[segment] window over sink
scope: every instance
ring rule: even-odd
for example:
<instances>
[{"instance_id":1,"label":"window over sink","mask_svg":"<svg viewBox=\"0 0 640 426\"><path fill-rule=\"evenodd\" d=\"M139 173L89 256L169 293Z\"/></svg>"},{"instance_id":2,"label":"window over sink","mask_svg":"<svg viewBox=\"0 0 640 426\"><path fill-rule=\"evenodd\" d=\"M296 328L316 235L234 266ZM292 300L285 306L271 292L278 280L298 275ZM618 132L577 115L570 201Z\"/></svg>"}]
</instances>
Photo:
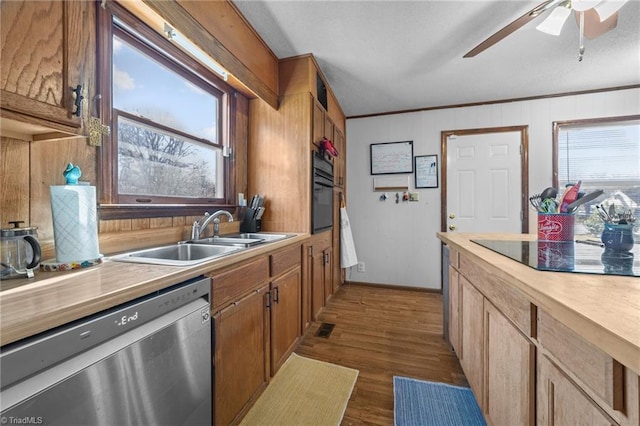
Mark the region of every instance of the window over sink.
<instances>
[{"instance_id":1,"label":"window over sink","mask_svg":"<svg viewBox=\"0 0 640 426\"><path fill-rule=\"evenodd\" d=\"M100 11L99 61L102 78L100 82L102 97L101 106L103 124L109 125L111 133L100 149L99 164L102 179L100 187L101 218L116 218L194 215L231 205L235 192L229 157L222 154L234 151L229 131L235 116L234 90L203 64L175 45L166 37L150 28L116 2L108 2L106 7Z\"/></svg>"}]
</instances>

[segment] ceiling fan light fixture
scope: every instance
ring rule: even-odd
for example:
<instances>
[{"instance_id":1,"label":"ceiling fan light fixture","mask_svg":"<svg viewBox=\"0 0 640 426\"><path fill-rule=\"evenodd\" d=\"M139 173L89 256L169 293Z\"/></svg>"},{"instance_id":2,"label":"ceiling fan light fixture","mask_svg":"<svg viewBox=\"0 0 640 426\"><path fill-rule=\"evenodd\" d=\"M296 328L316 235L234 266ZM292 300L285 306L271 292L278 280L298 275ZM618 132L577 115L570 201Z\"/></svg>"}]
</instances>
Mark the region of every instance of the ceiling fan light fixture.
<instances>
[{"instance_id":1,"label":"ceiling fan light fixture","mask_svg":"<svg viewBox=\"0 0 640 426\"><path fill-rule=\"evenodd\" d=\"M556 36L560 35L562 29L564 24L571 13L571 9L564 7L555 7L551 12L547 18L540 24L535 28L538 30L545 33Z\"/></svg>"},{"instance_id":2,"label":"ceiling fan light fixture","mask_svg":"<svg viewBox=\"0 0 640 426\"><path fill-rule=\"evenodd\" d=\"M601 22L605 21L620 9L628 0L604 0L593 9L598 13Z\"/></svg>"},{"instance_id":3,"label":"ceiling fan light fixture","mask_svg":"<svg viewBox=\"0 0 640 426\"><path fill-rule=\"evenodd\" d=\"M601 2L601 0L572 0L571 3L571 8L576 11L579 12L583 12L589 9L593 8Z\"/></svg>"}]
</instances>

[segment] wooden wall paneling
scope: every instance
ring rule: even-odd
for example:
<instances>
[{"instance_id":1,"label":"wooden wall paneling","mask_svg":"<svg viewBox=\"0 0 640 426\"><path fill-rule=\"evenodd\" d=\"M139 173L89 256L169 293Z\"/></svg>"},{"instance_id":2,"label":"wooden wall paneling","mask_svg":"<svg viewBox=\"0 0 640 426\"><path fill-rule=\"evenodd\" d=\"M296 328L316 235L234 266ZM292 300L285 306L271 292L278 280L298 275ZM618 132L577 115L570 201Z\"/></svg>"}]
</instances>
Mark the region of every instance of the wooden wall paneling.
<instances>
[{"instance_id":1,"label":"wooden wall paneling","mask_svg":"<svg viewBox=\"0 0 640 426\"><path fill-rule=\"evenodd\" d=\"M275 111L259 100L250 100L250 145L248 158L249 196L258 193L266 197L266 211L262 220L263 231L309 232L311 219L310 215L311 161L309 150L309 142L311 135L311 111L312 99L309 92L282 97L279 110Z\"/></svg>"},{"instance_id":2,"label":"wooden wall paneling","mask_svg":"<svg viewBox=\"0 0 640 426\"><path fill-rule=\"evenodd\" d=\"M133 230L150 229L150 218L137 218L131 220L131 229Z\"/></svg>"},{"instance_id":3,"label":"wooden wall paneling","mask_svg":"<svg viewBox=\"0 0 640 426\"><path fill-rule=\"evenodd\" d=\"M133 230L132 219L119 219L115 220L99 220L99 233L124 232Z\"/></svg>"},{"instance_id":4,"label":"wooden wall paneling","mask_svg":"<svg viewBox=\"0 0 640 426\"><path fill-rule=\"evenodd\" d=\"M186 0L178 0L179 4L202 24L216 39L269 87L274 93L278 93L278 59L268 46L244 18L241 13L230 1L221 1L209 2Z\"/></svg>"},{"instance_id":5,"label":"wooden wall paneling","mask_svg":"<svg viewBox=\"0 0 640 426\"><path fill-rule=\"evenodd\" d=\"M279 87L281 96L309 92L317 99L315 84L316 80L312 72L312 65L309 55L305 55L281 59L279 63Z\"/></svg>"},{"instance_id":6,"label":"wooden wall paneling","mask_svg":"<svg viewBox=\"0 0 640 426\"><path fill-rule=\"evenodd\" d=\"M232 155L232 168L235 174L236 192L245 194L245 198L248 198L248 181L247 177L248 163L248 154L249 100L244 96L238 93L235 97L236 103L235 130L232 136L234 140L235 151ZM237 194L234 194L235 203L237 201Z\"/></svg>"},{"instance_id":7,"label":"wooden wall paneling","mask_svg":"<svg viewBox=\"0 0 640 426\"><path fill-rule=\"evenodd\" d=\"M94 186L96 185L96 153L95 148L88 145L84 137L59 140L55 142L41 141L30 142L31 153L30 172L31 179L30 184L30 222L32 226L37 226L40 241L53 240L53 226L50 196L50 185L65 185L65 180L62 174L67 164L71 163L80 167L82 171L81 181L85 181Z\"/></svg>"},{"instance_id":8,"label":"wooden wall paneling","mask_svg":"<svg viewBox=\"0 0 640 426\"><path fill-rule=\"evenodd\" d=\"M230 50L213 35L214 29L208 27L215 24L207 21L206 17L211 14L210 9L221 6L227 1L205 2L195 2L179 3L174 1L144 0L142 1L198 46L221 65L254 93L274 108L278 108L277 90L274 90L256 74L254 69L240 59L241 52ZM234 32L230 36L240 36L250 29L244 28L233 28ZM193 12L199 15L193 15L183 6L192 7ZM204 12L200 7L205 8Z\"/></svg>"},{"instance_id":9,"label":"wooden wall paneling","mask_svg":"<svg viewBox=\"0 0 640 426\"><path fill-rule=\"evenodd\" d=\"M149 220L149 224L151 229L160 228L165 228L174 226L173 223L173 219L169 217L167 218L150 218Z\"/></svg>"},{"instance_id":10,"label":"wooden wall paneling","mask_svg":"<svg viewBox=\"0 0 640 426\"><path fill-rule=\"evenodd\" d=\"M187 218L183 216L179 216L177 217L173 217L172 220L172 226L183 226L187 224L186 219Z\"/></svg>"},{"instance_id":11,"label":"wooden wall paneling","mask_svg":"<svg viewBox=\"0 0 640 426\"><path fill-rule=\"evenodd\" d=\"M0 210L0 228L6 228L11 226L7 222L19 220L26 222L21 226L28 226L30 221L29 210L29 142L17 139L2 137L0 139L0 200L2 200L2 207Z\"/></svg>"}]
</instances>

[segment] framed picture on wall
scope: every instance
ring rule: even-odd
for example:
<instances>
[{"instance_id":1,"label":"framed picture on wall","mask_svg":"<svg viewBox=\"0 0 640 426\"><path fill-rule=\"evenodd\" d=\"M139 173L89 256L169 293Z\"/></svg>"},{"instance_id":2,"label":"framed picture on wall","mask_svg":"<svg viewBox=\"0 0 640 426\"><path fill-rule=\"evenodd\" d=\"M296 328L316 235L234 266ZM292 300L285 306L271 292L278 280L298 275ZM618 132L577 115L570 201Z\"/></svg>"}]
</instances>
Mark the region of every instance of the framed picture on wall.
<instances>
[{"instance_id":1,"label":"framed picture on wall","mask_svg":"<svg viewBox=\"0 0 640 426\"><path fill-rule=\"evenodd\" d=\"M378 143L370 145L371 175L407 173L413 173L413 141Z\"/></svg>"},{"instance_id":2,"label":"framed picture on wall","mask_svg":"<svg viewBox=\"0 0 640 426\"><path fill-rule=\"evenodd\" d=\"M438 188L438 156L436 155L415 156L415 188Z\"/></svg>"}]
</instances>

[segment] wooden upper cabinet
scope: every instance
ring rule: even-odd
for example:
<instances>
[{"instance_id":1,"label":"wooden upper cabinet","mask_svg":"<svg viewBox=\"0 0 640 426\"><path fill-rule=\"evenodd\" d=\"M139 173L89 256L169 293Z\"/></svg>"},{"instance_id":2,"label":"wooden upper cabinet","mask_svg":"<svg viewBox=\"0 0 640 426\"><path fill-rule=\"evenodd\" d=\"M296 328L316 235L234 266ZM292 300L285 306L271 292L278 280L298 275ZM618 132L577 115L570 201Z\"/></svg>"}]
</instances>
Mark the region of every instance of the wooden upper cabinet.
<instances>
[{"instance_id":1,"label":"wooden upper cabinet","mask_svg":"<svg viewBox=\"0 0 640 426\"><path fill-rule=\"evenodd\" d=\"M93 2L87 1L6 1L0 2L2 59L0 76L2 117L70 134L86 135L88 131L84 124L89 117L95 83L95 7ZM80 85L80 115L77 115L76 96L74 91Z\"/></svg>"},{"instance_id":2,"label":"wooden upper cabinet","mask_svg":"<svg viewBox=\"0 0 640 426\"><path fill-rule=\"evenodd\" d=\"M334 132L334 136L333 141L336 148L339 154L334 160L334 184L343 189L346 185L346 146L344 134L336 127Z\"/></svg>"},{"instance_id":3,"label":"wooden upper cabinet","mask_svg":"<svg viewBox=\"0 0 640 426\"><path fill-rule=\"evenodd\" d=\"M319 144L325 134L324 128L325 122L325 113L322 107L318 102L314 100L313 105L313 126L312 133L311 150L313 151L317 150Z\"/></svg>"},{"instance_id":4,"label":"wooden upper cabinet","mask_svg":"<svg viewBox=\"0 0 640 426\"><path fill-rule=\"evenodd\" d=\"M314 99L319 100L318 87L318 81L319 77L323 81L326 92L327 103L326 107L320 106L338 129L345 133L345 116L338 102L313 56L309 54L305 55L281 59L279 65L279 81L280 95L284 96L302 93L311 93Z\"/></svg>"}]
</instances>

